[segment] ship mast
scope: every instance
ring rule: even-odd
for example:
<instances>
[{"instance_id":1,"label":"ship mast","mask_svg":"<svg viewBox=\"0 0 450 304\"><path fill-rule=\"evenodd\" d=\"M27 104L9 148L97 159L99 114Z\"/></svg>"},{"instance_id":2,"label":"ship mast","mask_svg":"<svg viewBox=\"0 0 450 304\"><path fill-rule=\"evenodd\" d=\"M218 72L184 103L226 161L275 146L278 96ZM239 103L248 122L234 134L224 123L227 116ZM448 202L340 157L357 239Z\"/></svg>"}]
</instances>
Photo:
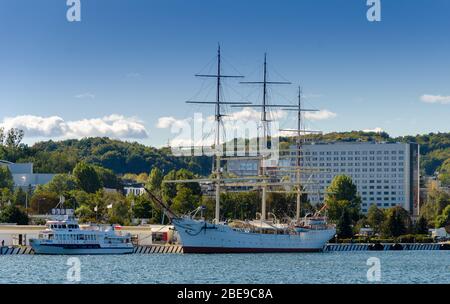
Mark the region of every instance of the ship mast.
<instances>
[{"instance_id":1,"label":"ship mast","mask_svg":"<svg viewBox=\"0 0 450 304\"><path fill-rule=\"evenodd\" d=\"M295 110L297 113L297 129L283 130L281 131L287 131L296 132L296 147L297 151L296 156L296 181L297 185L296 198L296 220L297 224L300 220L301 214L301 199L302 193L301 170L301 160L302 156L301 149L302 141L301 137L303 132L304 134L309 133L319 133L316 131L308 131L302 128L302 112L317 112L317 109L306 109L302 108L302 90L300 85L298 88L298 107L295 109L290 108L288 109L283 109L287 111Z\"/></svg>"},{"instance_id":2,"label":"ship mast","mask_svg":"<svg viewBox=\"0 0 450 304\"><path fill-rule=\"evenodd\" d=\"M263 150L263 154L268 148L268 142L269 121L267 117L267 108L272 107L289 107L292 105L269 105L267 102L267 85L272 84L292 84L289 82L276 82L267 80L267 55L265 52L264 56L263 75L263 81L249 82L240 82L246 84L262 84L263 92L263 97L261 105L251 105L257 107L261 107L261 120L263 131L262 144ZM267 175L264 162L264 158L261 158L260 173L263 179L262 186L261 220L263 221L266 220L267 190Z\"/></svg>"},{"instance_id":3,"label":"ship mast","mask_svg":"<svg viewBox=\"0 0 450 304\"><path fill-rule=\"evenodd\" d=\"M297 169L296 180L298 184L297 188L296 203L296 222L300 222L301 210L301 194L302 196L301 190L302 192L301 185L301 158L300 160L301 154L301 134L302 112L301 97L302 91L300 85L298 88L298 109L297 132L297 163L296 161Z\"/></svg>"},{"instance_id":4,"label":"ship mast","mask_svg":"<svg viewBox=\"0 0 450 304\"><path fill-rule=\"evenodd\" d=\"M251 104L246 102L226 102L222 101L221 94L221 82L223 78L243 78L243 76L237 75L223 75L221 71L221 49L219 44L217 51L217 74L198 74L194 76L201 77L216 78L216 98L215 102L187 101L187 103L204 104L215 104L215 116L216 128L214 146L215 144L215 151L214 155L215 159L215 166L214 170L215 176L215 217L214 221L217 225L220 220L220 193L221 189L220 185L221 181L221 158L220 137L221 133L220 129L222 122L222 117L224 116L221 112L221 106L226 104L233 105L237 106Z\"/></svg>"}]
</instances>

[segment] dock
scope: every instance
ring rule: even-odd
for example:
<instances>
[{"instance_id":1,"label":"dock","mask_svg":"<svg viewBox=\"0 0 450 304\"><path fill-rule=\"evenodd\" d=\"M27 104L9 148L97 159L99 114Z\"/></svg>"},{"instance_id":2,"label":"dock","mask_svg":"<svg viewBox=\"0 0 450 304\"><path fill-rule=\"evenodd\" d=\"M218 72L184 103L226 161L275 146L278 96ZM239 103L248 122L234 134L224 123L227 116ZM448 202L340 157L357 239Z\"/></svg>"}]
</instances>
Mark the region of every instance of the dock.
<instances>
[{"instance_id":1,"label":"dock","mask_svg":"<svg viewBox=\"0 0 450 304\"><path fill-rule=\"evenodd\" d=\"M182 246L178 245L161 245L157 245L137 246L134 247L134 254L179 254L183 253ZM33 249L29 246L5 246L0 248L0 255L21 255L25 254L29 255L34 253Z\"/></svg>"},{"instance_id":2,"label":"dock","mask_svg":"<svg viewBox=\"0 0 450 304\"><path fill-rule=\"evenodd\" d=\"M406 243L402 244L382 243L373 244L363 243L345 243L341 244L327 244L324 249L324 252L338 252L361 251L427 251L450 250L450 243ZM134 250L134 254L183 254L183 249L181 245L163 244L152 244L154 245L135 246ZM34 254L33 249L29 246L5 246L0 248L0 255Z\"/></svg>"},{"instance_id":3,"label":"dock","mask_svg":"<svg viewBox=\"0 0 450 304\"><path fill-rule=\"evenodd\" d=\"M443 244L439 243L376 243L344 243L340 244L327 244L324 250L325 252L329 252L340 251L338 252L347 251L402 251L402 250L406 251L429 250L427 251L438 250L450 250L450 244L448 243Z\"/></svg>"}]
</instances>

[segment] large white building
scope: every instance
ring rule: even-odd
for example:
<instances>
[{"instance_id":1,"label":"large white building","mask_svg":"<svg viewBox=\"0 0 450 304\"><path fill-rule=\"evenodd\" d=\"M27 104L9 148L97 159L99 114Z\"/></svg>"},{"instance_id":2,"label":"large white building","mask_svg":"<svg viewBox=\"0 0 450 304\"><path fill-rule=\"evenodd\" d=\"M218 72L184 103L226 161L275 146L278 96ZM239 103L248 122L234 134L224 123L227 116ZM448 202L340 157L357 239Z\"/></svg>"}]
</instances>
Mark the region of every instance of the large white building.
<instances>
[{"instance_id":1,"label":"large white building","mask_svg":"<svg viewBox=\"0 0 450 304\"><path fill-rule=\"evenodd\" d=\"M339 142L337 143L324 143L306 144L302 146L301 165L306 170L301 174L301 178L311 203L323 202L327 187L336 175L345 175L350 176L356 185L362 200L362 212L367 212L371 204L375 204L381 208L388 208L399 205L407 210L412 214L416 216L419 204L419 148L418 144L402 143L381 143L365 142L345 143ZM227 170L237 175L253 175L258 172L257 164L238 161L233 161ZM296 166L297 156L296 146L291 146L290 158L285 156L280 159L280 166ZM293 181L297 180L295 170L285 174Z\"/></svg>"},{"instance_id":2,"label":"large white building","mask_svg":"<svg viewBox=\"0 0 450 304\"><path fill-rule=\"evenodd\" d=\"M42 185L46 184L51 181L55 174L42 174L33 172L33 163L12 163L4 160L0 160L0 166L7 166L11 172L14 182L14 186L17 187L26 188L31 186L33 188L38 185Z\"/></svg>"}]
</instances>

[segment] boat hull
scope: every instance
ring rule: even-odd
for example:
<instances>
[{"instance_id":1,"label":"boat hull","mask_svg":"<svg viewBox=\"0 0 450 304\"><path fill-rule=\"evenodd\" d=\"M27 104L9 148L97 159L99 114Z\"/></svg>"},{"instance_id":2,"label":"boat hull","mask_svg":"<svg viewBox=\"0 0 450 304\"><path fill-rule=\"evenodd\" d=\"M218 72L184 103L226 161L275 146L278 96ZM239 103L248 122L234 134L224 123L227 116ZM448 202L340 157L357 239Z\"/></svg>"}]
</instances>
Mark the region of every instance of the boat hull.
<instances>
[{"instance_id":1,"label":"boat hull","mask_svg":"<svg viewBox=\"0 0 450 304\"><path fill-rule=\"evenodd\" d=\"M134 247L104 247L89 245L80 246L80 245L75 246L73 245L56 245L31 243L31 247L33 248L35 254L46 255L111 255L130 254L134 252Z\"/></svg>"},{"instance_id":2,"label":"boat hull","mask_svg":"<svg viewBox=\"0 0 450 304\"><path fill-rule=\"evenodd\" d=\"M289 234L265 234L252 232L234 228L221 224L218 225L186 218L180 218L178 219L173 219L173 223L179 234L184 253L273 253L296 252L321 252L326 244L335 235L336 230L333 228L322 230L312 230Z\"/></svg>"},{"instance_id":3,"label":"boat hull","mask_svg":"<svg viewBox=\"0 0 450 304\"><path fill-rule=\"evenodd\" d=\"M216 254L239 253L288 253L311 252L321 252L324 250L321 248L318 249L314 248L243 248L221 247L195 247L183 246L183 253L193 253Z\"/></svg>"}]
</instances>

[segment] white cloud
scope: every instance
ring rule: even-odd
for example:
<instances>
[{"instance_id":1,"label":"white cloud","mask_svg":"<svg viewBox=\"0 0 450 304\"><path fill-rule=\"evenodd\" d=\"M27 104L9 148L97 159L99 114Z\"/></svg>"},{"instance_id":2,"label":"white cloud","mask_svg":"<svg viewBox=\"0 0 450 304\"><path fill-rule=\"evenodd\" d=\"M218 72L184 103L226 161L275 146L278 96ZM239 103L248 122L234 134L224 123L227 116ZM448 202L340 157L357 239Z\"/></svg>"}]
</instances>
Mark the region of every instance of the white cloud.
<instances>
[{"instance_id":1,"label":"white cloud","mask_svg":"<svg viewBox=\"0 0 450 304\"><path fill-rule=\"evenodd\" d=\"M25 136L30 137L59 138L77 138L97 136L105 136L114 138L135 139L140 139L147 138L148 134L143 123L135 118L126 117L115 114L101 118L86 119L74 121L65 121L59 116L44 117L29 115L25 115L13 117L8 117L4 119L0 126L6 129L17 128L24 130Z\"/></svg>"},{"instance_id":2,"label":"white cloud","mask_svg":"<svg viewBox=\"0 0 450 304\"><path fill-rule=\"evenodd\" d=\"M379 127L372 129L364 129L363 132L372 133L372 132L376 133L380 133L385 132L384 129L383 129Z\"/></svg>"},{"instance_id":3,"label":"white cloud","mask_svg":"<svg viewBox=\"0 0 450 304\"><path fill-rule=\"evenodd\" d=\"M261 112L252 108L244 108L242 110L228 114L229 115L223 117L223 122L234 122L238 121L243 122L247 122L251 121L258 122L261 120ZM156 123L156 127L162 129L166 129L174 127L176 128L180 128L193 121L193 119L191 118L178 119L171 116L165 117L160 117ZM277 120L287 117L287 112L280 110L276 110L274 111L270 111L267 115L269 120ZM198 122L211 123L215 120L214 116L207 116L205 121L200 115L195 117L197 123Z\"/></svg>"},{"instance_id":4,"label":"white cloud","mask_svg":"<svg viewBox=\"0 0 450 304\"><path fill-rule=\"evenodd\" d=\"M325 120L334 118L338 115L337 114L328 110L324 109L316 112L305 112L305 117L306 119L314 121L319 120Z\"/></svg>"},{"instance_id":5,"label":"white cloud","mask_svg":"<svg viewBox=\"0 0 450 304\"><path fill-rule=\"evenodd\" d=\"M450 104L450 96L434 95L425 94L420 97L421 101L427 103L435 103L446 104Z\"/></svg>"},{"instance_id":6,"label":"white cloud","mask_svg":"<svg viewBox=\"0 0 450 304\"><path fill-rule=\"evenodd\" d=\"M177 122L177 119L173 117L169 116L171 117L160 117L157 122L156 127L162 129L170 128L171 126Z\"/></svg>"},{"instance_id":7,"label":"white cloud","mask_svg":"<svg viewBox=\"0 0 450 304\"><path fill-rule=\"evenodd\" d=\"M75 94L75 98L80 99L95 99L95 95L91 93L87 92L88 93L84 93L76 95Z\"/></svg>"},{"instance_id":8,"label":"white cloud","mask_svg":"<svg viewBox=\"0 0 450 304\"><path fill-rule=\"evenodd\" d=\"M192 120L191 118L183 119L177 119L171 116L166 116L168 117L160 117L156 123L156 127L160 129L170 129L168 128L179 129L185 127Z\"/></svg>"},{"instance_id":9,"label":"white cloud","mask_svg":"<svg viewBox=\"0 0 450 304\"><path fill-rule=\"evenodd\" d=\"M261 120L261 113L260 111L253 108L248 108L248 107L236 112L234 112L225 117L224 118L225 121L242 121L244 122L253 121L257 122ZM278 120L286 117L287 115L286 111L280 110L273 110L268 112L267 117L270 120Z\"/></svg>"}]
</instances>

